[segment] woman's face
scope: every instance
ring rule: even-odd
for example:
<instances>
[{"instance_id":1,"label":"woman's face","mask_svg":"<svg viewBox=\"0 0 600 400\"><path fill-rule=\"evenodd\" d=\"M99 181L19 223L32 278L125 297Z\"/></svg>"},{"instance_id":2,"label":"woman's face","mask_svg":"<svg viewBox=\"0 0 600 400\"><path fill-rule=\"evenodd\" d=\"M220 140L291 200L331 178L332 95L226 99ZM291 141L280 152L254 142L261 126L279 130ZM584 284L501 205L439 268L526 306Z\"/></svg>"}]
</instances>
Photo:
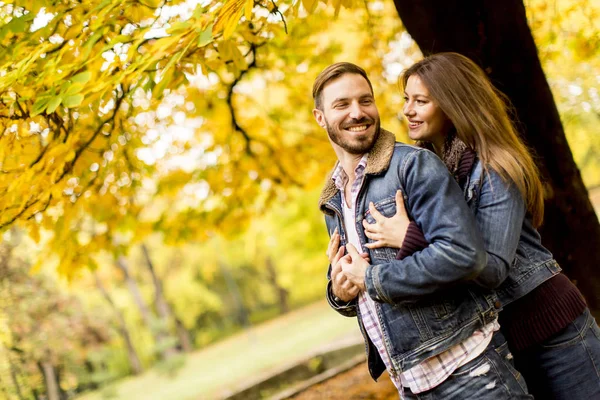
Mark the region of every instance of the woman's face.
<instances>
[{"instance_id":1,"label":"woman's face","mask_svg":"<svg viewBox=\"0 0 600 400\"><path fill-rule=\"evenodd\" d=\"M435 102L430 98L429 91L418 75L411 75L408 79L405 90L403 113L407 118L409 125L409 137L414 140L424 141L433 143L434 147L442 148L445 138L452 126L450 121Z\"/></svg>"}]
</instances>

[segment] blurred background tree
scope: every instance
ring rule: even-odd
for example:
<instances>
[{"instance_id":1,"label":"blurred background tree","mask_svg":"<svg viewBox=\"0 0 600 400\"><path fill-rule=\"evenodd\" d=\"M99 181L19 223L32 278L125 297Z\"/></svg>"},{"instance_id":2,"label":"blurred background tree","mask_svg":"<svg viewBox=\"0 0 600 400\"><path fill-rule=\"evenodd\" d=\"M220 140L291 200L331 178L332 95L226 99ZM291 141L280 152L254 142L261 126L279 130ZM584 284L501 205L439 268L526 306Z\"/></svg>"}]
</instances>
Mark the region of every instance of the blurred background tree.
<instances>
[{"instance_id":1,"label":"blurred background tree","mask_svg":"<svg viewBox=\"0 0 600 400\"><path fill-rule=\"evenodd\" d=\"M423 16L405 18L406 31L397 15L401 5L425 6L428 2L380 1L197 1L43 2L31 0L0 2L0 226L3 233L0 266L0 389L7 398L65 398L90 389L105 388L120 378L152 369L171 375L183 369L187 353L208 346L232 334L322 298L325 283L327 234L316 204L320 185L335 159L325 135L312 120L310 91L314 77L331 62L349 60L366 68L373 82L384 126L406 142L405 129L401 122L402 97L396 82L401 71L422 57L421 51L463 50L484 64L513 65L516 53L496 53L496 8L517 7L523 30L527 19L574 158L589 189L600 186L600 137L594 129L600 115L597 0L536 0L506 3L482 2L468 15L456 12L465 9L448 1L425 16L445 15L425 27L411 24L429 21ZM546 223L557 243L572 231L555 234L554 214L570 217L569 230L581 227L578 206L565 211L563 202L555 209L550 206ZM550 172L554 198L569 199L570 175L562 178ZM587 300L595 299L597 275L584 265ZM470 39L457 49L458 25L470 34L485 35L484 45ZM568 260L572 251L597 258L581 240L561 255ZM506 90L501 67L493 65L490 75ZM536 148L549 137L540 132L538 140L527 139ZM480 6L481 26L470 20ZM567 145L558 141L557 149L570 157ZM597 226L596 219L586 218L588 226ZM548 165L548 153L540 153L541 160Z\"/></svg>"}]
</instances>

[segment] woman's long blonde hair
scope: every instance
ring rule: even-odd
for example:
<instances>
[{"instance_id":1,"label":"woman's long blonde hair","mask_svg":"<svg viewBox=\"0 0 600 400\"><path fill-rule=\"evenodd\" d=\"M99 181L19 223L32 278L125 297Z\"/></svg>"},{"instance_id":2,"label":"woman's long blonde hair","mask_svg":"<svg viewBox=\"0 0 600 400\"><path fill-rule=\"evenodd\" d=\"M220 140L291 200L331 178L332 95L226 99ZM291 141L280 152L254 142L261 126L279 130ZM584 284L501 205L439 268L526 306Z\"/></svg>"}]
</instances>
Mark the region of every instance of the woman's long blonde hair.
<instances>
[{"instance_id":1,"label":"woman's long blonde hair","mask_svg":"<svg viewBox=\"0 0 600 400\"><path fill-rule=\"evenodd\" d=\"M422 60L413 65L404 72L400 79L403 91L410 76L416 75L428 89L431 97L453 124L458 138L476 152L484 167L492 167L505 181L513 181L522 195L536 227L542 223L544 210L543 187L539 177L539 171L528 149L519 136L509 116L510 104L506 96L494 87L482 69L469 59L457 53L437 53Z\"/></svg>"}]
</instances>

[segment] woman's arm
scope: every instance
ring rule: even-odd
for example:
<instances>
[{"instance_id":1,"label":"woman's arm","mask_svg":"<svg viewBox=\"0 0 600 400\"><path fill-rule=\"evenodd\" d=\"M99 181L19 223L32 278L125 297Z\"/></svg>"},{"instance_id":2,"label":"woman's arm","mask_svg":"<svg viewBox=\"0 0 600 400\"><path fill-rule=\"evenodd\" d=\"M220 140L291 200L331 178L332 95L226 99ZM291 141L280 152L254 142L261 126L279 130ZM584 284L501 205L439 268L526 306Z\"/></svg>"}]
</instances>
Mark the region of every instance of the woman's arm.
<instances>
[{"instance_id":1,"label":"woman's arm","mask_svg":"<svg viewBox=\"0 0 600 400\"><path fill-rule=\"evenodd\" d=\"M526 212L525 202L516 185L511 182L505 182L494 170L490 169L484 175L475 213L476 222L483 239L488 258L487 265L474 281L485 288L495 289L505 280L515 257Z\"/></svg>"},{"instance_id":2,"label":"woman's arm","mask_svg":"<svg viewBox=\"0 0 600 400\"><path fill-rule=\"evenodd\" d=\"M401 260L410 255L427 247L429 243L424 236L422 231L414 221L410 221L405 208L403 196L401 191L396 191L396 213L392 218L387 218L377 211L374 206L370 203L369 210L376 222L371 224L365 219L363 221L363 226L367 237L375 242L364 244L367 248L371 249L385 247L399 248L396 259Z\"/></svg>"}]
</instances>

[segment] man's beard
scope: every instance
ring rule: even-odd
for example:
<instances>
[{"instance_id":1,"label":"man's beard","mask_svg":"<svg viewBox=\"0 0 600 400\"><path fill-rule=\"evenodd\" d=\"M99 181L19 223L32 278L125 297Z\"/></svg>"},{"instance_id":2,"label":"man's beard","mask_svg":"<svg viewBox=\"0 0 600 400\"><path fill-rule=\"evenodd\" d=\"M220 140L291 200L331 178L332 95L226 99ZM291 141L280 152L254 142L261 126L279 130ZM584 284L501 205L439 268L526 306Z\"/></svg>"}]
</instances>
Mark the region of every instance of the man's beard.
<instances>
[{"instance_id":1,"label":"man's beard","mask_svg":"<svg viewBox=\"0 0 600 400\"><path fill-rule=\"evenodd\" d=\"M330 139L344 150L350 154L360 155L369 152L378 138L380 131L380 122L378 119L375 123L375 130L373 136L365 136L358 138L354 137L350 138L344 137L344 133L340 130L333 128L325 119L327 132ZM374 120L367 117L365 117L359 120L354 119L343 124L342 126L366 124L373 125Z\"/></svg>"}]
</instances>

